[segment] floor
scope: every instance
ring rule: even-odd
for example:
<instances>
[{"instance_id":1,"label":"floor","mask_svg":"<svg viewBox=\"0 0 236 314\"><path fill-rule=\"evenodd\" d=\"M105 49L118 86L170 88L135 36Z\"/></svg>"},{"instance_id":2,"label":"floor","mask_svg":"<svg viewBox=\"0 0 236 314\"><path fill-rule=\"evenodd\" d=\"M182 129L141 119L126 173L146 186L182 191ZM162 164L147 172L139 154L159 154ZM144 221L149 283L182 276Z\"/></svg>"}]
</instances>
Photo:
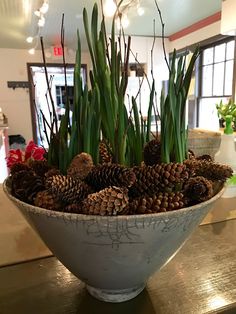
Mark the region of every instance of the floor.
<instances>
[{"instance_id":1,"label":"floor","mask_svg":"<svg viewBox=\"0 0 236 314\"><path fill-rule=\"evenodd\" d=\"M88 294L83 283L72 275L54 256L21 263L0 268L0 314L71 314L75 313L84 314L163 314L196 314L211 313L232 314L236 312L236 219L200 226L168 265L151 277L145 290L137 297L130 301L118 304L105 303L95 299Z\"/></svg>"}]
</instances>

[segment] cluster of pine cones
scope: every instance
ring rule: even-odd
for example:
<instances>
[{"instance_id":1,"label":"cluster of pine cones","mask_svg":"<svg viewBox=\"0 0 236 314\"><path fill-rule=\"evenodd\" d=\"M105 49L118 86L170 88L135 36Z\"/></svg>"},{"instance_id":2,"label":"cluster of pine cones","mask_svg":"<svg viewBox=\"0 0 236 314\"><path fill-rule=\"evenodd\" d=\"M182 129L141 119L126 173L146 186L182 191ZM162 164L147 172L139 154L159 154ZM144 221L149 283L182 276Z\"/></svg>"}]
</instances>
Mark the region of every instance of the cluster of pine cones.
<instances>
[{"instance_id":1,"label":"cluster of pine cones","mask_svg":"<svg viewBox=\"0 0 236 314\"><path fill-rule=\"evenodd\" d=\"M93 215L126 215L155 213L176 210L188 206L196 204L211 198L228 178L232 176L232 170L229 166L215 163L208 155L195 158L193 153L189 153L189 158L183 163L160 163L160 143L156 140L151 140L144 149L144 161L142 165L131 168L112 163L108 152L103 144L100 151L101 157L101 164L95 166L90 155L86 153L82 153L74 157L65 176L58 170L49 166L47 161L39 161L33 160L26 164L15 164L11 169L11 186L13 195L23 201L46 209L60 211Z\"/></svg>"}]
</instances>

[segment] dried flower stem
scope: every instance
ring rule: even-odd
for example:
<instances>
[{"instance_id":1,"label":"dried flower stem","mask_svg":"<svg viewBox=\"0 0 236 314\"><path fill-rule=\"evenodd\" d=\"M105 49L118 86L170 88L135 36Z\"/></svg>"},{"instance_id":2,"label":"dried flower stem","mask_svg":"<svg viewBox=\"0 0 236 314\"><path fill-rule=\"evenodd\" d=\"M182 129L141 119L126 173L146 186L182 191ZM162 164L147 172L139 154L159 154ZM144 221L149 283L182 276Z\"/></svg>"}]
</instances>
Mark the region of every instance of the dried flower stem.
<instances>
[{"instance_id":1,"label":"dried flower stem","mask_svg":"<svg viewBox=\"0 0 236 314\"><path fill-rule=\"evenodd\" d=\"M49 95L53 111L53 117L54 115L53 124L55 123L55 125L56 135L58 132L58 121L55 106L52 95L50 86L50 82L48 77L48 73L46 63L45 51L44 48L43 39L44 38L40 37L41 47L43 59L44 68L46 81ZM53 127L52 125L52 129L53 131Z\"/></svg>"},{"instance_id":2,"label":"dried flower stem","mask_svg":"<svg viewBox=\"0 0 236 314\"><path fill-rule=\"evenodd\" d=\"M160 19L161 24L162 28L162 43L164 55L165 61L167 65L169 72L171 71L169 63L167 57L165 46L165 24L164 24L161 11L156 0L154 0L155 2L155 4L157 8Z\"/></svg>"}]
</instances>

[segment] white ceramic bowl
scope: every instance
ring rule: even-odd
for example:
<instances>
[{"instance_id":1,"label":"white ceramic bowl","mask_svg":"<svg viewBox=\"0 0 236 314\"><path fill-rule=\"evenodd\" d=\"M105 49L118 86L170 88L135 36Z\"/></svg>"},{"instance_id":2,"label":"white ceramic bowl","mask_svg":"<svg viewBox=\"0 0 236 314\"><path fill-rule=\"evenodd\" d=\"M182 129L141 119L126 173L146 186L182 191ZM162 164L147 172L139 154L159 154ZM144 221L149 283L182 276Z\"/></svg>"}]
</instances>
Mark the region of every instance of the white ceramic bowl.
<instances>
[{"instance_id":1,"label":"white ceramic bowl","mask_svg":"<svg viewBox=\"0 0 236 314\"><path fill-rule=\"evenodd\" d=\"M10 194L5 180L3 187L6 194L15 204L31 225L38 233L45 243L53 253L71 272L85 283L90 294L99 299L109 302L120 302L128 300L138 295L144 288L149 277L167 263L177 252L209 211L214 203L223 193L223 189L211 199L195 206L169 212L144 215L118 216L110 217L65 213L52 211L27 204L15 198Z\"/></svg>"}]
</instances>

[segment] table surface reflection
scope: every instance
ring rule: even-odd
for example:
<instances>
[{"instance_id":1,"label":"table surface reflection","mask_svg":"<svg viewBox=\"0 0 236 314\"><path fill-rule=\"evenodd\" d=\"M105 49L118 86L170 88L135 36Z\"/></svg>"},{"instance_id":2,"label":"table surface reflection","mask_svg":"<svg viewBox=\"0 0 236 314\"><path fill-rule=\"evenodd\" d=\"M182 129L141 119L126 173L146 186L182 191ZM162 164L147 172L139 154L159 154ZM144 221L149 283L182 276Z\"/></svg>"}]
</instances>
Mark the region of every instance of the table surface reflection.
<instances>
[{"instance_id":1,"label":"table surface reflection","mask_svg":"<svg viewBox=\"0 0 236 314\"><path fill-rule=\"evenodd\" d=\"M118 304L107 303L96 300L88 294L83 283L75 277L54 257L50 257L0 268L0 314L70 314L74 313L89 314L129 314L180 314L223 313L232 314L236 312L236 219L208 225L200 226L168 265L151 277L146 288L139 296L132 300Z\"/></svg>"}]
</instances>

